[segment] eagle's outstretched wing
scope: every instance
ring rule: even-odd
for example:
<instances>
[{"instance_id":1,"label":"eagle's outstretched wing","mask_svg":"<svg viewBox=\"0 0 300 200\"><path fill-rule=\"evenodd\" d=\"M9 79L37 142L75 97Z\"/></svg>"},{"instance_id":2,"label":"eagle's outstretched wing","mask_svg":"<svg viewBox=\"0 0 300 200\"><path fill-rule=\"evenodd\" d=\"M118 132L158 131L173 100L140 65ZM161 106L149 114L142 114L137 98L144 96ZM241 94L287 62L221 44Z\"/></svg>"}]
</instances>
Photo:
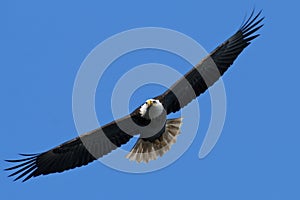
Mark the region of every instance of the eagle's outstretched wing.
<instances>
[{"instance_id":1,"label":"eagle's outstretched wing","mask_svg":"<svg viewBox=\"0 0 300 200\"><path fill-rule=\"evenodd\" d=\"M86 133L45 152L37 154L19 154L26 157L18 160L5 160L9 162L18 163L17 165L6 169L7 170L16 170L15 172L9 175L10 176L19 175L14 179L17 180L25 176L26 177L23 182L33 177L64 171L85 165L99 158L126 143L133 137L131 136L139 133L132 124L131 120L135 118L135 112L131 116L127 116L116 121L114 121L102 127Z\"/></svg>"},{"instance_id":2,"label":"eagle's outstretched wing","mask_svg":"<svg viewBox=\"0 0 300 200\"><path fill-rule=\"evenodd\" d=\"M94 160L99 158L126 143L132 138L132 135L139 134L139 126L147 125L150 121L140 118L140 107L132 113L125 117L73 139L58 146L48 151L38 154L20 154L26 157L18 160L7 160L8 162L19 163L15 166L11 167L5 170L17 170L9 176L17 176L15 180L25 177L23 182L33 177L58 172L62 172L69 169L86 165ZM259 18L261 12L254 16L254 11L249 18L235 34L218 47L207 57L197 65L163 94L155 98L162 103L168 114L172 112L176 112L206 90L210 86L219 79L219 78L230 66L243 49L251 43L249 42L259 35L253 35L256 31L262 27L261 23L264 18ZM179 133L179 128L182 120L177 120L176 132L175 135Z\"/></svg>"},{"instance_id":3,"label":"eagle's outstretched wing","mask_svg":"<svg viewBox=\"0 0 300 200\"><path fill-rule=\"evenodd\" d=\"M250 43L250 41L254 39L260 35L258 34L253 34L258 30L264 25L260 23L263 21L264 17L260 17L261 11L258 14L254 15L254 10L251 15L233 36L232 36L212 52L198 64L173 85L164 93L161 95L156 97L163 105L168 114L173 112L173 113L178 111L185 106L202 93L206 91L206 89L217 81L232 64L237 57Z\"/></svg>"}]
</instances>

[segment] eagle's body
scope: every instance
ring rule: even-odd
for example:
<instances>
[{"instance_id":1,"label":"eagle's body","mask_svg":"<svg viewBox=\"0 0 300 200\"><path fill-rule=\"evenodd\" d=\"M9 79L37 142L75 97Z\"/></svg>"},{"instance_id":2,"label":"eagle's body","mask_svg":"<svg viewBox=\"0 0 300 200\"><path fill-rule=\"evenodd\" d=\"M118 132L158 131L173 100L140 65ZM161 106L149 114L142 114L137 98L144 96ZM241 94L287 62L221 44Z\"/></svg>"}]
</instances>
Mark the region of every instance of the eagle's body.
<instances>
[{"instance_id":1,"label":"eagle's body","mask_svg":"<svg viewBox=\"0 0 300 200\"><path fill-rule=\"evenodd\" d=\"M126 157L131 160L135 160L138 162L146 162L157 159L158 156L161 156L169 150L171 145L175 143L177 136L180 132L180 128L182 124L182 118L172 119L167 120L167 115L165 109L162 104L158 99L149 99L140 108L135 111L140 113L140 118L142 118L138 121L143 121L148 120L147 124L143 124L140 128L139 133L140 133L140 137L130 152Z\"/></svg>"},{"instance_id":2,"label":"eagle's body","mask_svg":"<svg viewBox=\"0 0 300 200\"><path fill-rule=\"evenodd\" d=\"M237 57L250 43L250 41L259 35L252 35L262 27L261 23L264 18L259 18L261 12L254 16L254 12L238 30L236 33L218 47L174 84L164 93L154 98L148 100L129 115L105 125L97 129L81 135L54 148L39 154L20 154L26 158L6 161L21 163L5 170L17 170L9 176L18 175L15 181L25 176L24 182L32 177L64 171L85 165L109 153L113 150L128 142L134 135L140 135L139 139L126 157L131 160L139 162L148 162L156 159L166 153L175 142L180 130L182 123L182 118L172 119L167 119L167 116L178 111L206 90L210 86L216 82L232 64Z\"/></svg>"}]
</instances>

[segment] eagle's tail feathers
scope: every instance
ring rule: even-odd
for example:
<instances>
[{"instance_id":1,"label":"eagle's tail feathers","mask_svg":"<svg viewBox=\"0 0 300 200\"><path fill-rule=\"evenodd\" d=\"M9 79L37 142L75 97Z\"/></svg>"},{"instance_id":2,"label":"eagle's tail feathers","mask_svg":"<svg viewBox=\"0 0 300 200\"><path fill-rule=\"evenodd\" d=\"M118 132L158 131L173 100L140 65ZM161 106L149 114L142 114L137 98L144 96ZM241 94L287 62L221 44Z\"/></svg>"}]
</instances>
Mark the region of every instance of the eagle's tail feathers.
<instances>
[{"instance_id":1,"label":"eagle's tail feathers","mask_svg":"<svg viewBox=\"0 0 300 200\"><path fill-rule=\"evenodd\" d=\"M152 160L156 160L160 155L162 157L166 152L170 150L171 146L176 142L177 137L180 133L180 128L182 124L182 118L177 118L173 119L168 119L166 123L165 130L165 131L160 137L156 139L152 142L148 140L144 140L143 138L139 138L138 140L130 152L126 156L129 160L138 162L138 163L142 162L146 162L147 163Z\"/></svg>"}]
</instances>

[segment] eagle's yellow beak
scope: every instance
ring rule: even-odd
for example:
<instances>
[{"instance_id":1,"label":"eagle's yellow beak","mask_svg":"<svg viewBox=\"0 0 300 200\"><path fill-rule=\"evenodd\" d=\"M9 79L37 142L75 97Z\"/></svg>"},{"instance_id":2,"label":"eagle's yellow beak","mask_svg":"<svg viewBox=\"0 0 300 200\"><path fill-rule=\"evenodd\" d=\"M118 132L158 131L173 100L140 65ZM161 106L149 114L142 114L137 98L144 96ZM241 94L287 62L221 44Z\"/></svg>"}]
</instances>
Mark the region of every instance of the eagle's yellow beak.
<instances>
[{"instance_id":1,"label":"eagle's yellow beak","mask_svg":"<svg viewBox=\"0 0 300 200\"><path fill-rule=\"evenodd\" d=\"M153 104L152 100L147 100L146 103L149 107L150 106Z\"/></svg>"}]
</instances>

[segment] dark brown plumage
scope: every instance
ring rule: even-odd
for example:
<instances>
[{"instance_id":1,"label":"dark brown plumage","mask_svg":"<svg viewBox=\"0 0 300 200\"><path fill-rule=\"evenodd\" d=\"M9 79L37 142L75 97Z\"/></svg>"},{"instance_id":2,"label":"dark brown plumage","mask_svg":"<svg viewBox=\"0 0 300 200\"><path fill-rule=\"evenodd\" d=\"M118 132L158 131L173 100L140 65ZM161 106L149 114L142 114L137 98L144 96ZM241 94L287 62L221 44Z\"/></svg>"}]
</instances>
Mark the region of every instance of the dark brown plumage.
<instances>
[{"instance_id":1,"label":"dark brown plumage","mask_svg":"<svg viewBox=\"0 0 300 200\"><path fill-rule=\"evenodd\" d=\"M20 163L5 170L17 170L8 176L17 176L15 180L25 177L24 181L36 176L59 172L85 165L107 154L113 150L128 142L133 136L140 133L139 127L146 126L150 121L142 117L140 112L141 106L129 115L121 119L112 122L104 126L84 134L45 152L38 154L19 154L25 158L17 160L6 160L12 163ZM261 23L264 18L260 18L261 11L255 16L253 11L251 15L235 34L218 47L198 64L173 85L163 94L153 99L159 100L168 114L176 112L186 105L206 90L210 86L216 82L232 64L239 54L250 44L251 40L255 39L260 34L252 35L262 27ZM176 131L182 124L178 124ZM175 142L171 137L170 141ZM176 121L181 123L181 119Z\"/></svg>"},{"instance_id":2,"label":"dark brown plumage","mask_svg":"<svg viewBox=\"0 0 300 200\"><path fill-rule=\"evenodd\" d=\"M248 19L239 29L236 33L219 46L198 64L194 67L164 93L161 95L156 97L155 99L159 99L163 104L167 112L167 114L174 113L178 111L185 106L202 93L206 91L208 87L209 87L218 80L233 63L233 62L237 57L250 43L250 41L254 39L260 34L252 35L264 25L259 23L263 22L264 17L260 18L261 12L254 16L254 10Z\"/></svg>"}]
</instances>

